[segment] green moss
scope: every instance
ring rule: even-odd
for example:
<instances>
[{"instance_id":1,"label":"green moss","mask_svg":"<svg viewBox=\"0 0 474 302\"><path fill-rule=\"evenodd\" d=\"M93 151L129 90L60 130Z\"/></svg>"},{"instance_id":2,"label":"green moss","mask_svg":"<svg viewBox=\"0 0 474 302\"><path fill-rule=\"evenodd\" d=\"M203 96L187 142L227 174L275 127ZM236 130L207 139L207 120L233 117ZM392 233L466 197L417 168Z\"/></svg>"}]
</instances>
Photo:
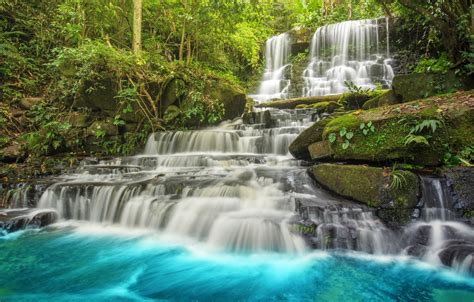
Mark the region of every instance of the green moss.
<instances>
[{"instance_id":1,"label":"green moss","mask_svg":"<svg viewBox=\"0 0 474 302\"><path fill-rule=\"evenodd\" d=\"M397 171L402 178L402 186L397 188L391 186L391 178L389 172L381 168L356 165L321 164L313 167L312 170L313 175L318 182L336 193L363 203L371 207L386 206L393 203L392 207L396 209L414 208L418 202L419 188L419 181L417 176L411 172L407 171Z\"/></svg>"},{"instance_id":2,"label":"green moss","mask_svg":"<svg viewBox=\"0 0 474 302\"><path fill-rule=\"evenodd\" d=\"M349 110L360 109L366 101L370 99L371 97L370 95L366 93L361 93L356 92L352 93L344 93L340 98L338 102L340 104L346 109Z\"/></svg>"},{"instance_id":3,"label":"green moss","mask_svg":"<svg viewBox=\"0 0 474 302\"><path fill-rule=\"evenodd\" d=\"M304 104L300 104L295 107L297 109L305 109L311 107L308 105Z\"/></svg>"},{"instance_id":4,"label":"green moss","mask_svg":"<svg viewBox=\"0 0 474 302\"><path fill-rule=\"evenodd\" d=\"M337 117L329 122L326 126L323 132L323 138L325 138L331 133L337 132L342 128L350 129L353 128L358 127L361 122L361 121L358 116L352 113L350 114L342 115Z\"/></svg>"}]
</instances>

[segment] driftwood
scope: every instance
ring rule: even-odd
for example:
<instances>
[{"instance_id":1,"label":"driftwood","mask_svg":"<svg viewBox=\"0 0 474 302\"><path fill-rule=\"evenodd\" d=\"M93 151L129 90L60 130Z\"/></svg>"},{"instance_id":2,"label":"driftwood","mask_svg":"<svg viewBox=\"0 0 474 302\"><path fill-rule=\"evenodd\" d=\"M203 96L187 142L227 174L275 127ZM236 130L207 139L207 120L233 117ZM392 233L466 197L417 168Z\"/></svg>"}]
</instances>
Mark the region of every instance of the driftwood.
<instances>
[{"instance_id":1,"label":"driftwood","mask_svg":"<svg viewBox=\"0 0 474 302\"><path fill-rule=\"evenodd\" d=\"M256 104L255 106L260 108L265 107L269 108L288 109L294 109L298 105L308 105L317 103L324 102L338 101L342 94L336 95L316 96L306 97L302 97L283 100L279 100L271 101L263 103Z\"/></svg>"}]
</instances>

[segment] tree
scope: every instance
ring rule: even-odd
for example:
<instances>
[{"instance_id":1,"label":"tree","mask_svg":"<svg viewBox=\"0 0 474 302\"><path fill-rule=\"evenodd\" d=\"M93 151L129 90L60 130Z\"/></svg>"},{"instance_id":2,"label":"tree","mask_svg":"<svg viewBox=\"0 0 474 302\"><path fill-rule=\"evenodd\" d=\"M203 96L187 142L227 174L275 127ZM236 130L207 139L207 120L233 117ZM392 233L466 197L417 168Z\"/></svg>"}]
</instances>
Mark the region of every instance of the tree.
<instances>
[{"instance_id":1,"label":"tree","mask_svg":"<svg viewBox=\"0 0 474 302\"><path fill-rule=\"evenodd\" d=\"M408 10L420 15L430 22L437 31L439 31L441 42L453 62L458 63L462 61L462 52L468 50L469 46L470 16L471 0L378 0L379 3L386 7L390 4L397 3Z\"/></svg>"},{"instance_id":2,"label":"tree","mask_svg":"<svg viewBox=\"0 0 474 302\"><path fill-rule=\"evenodd\" d=\"M142 0L133 0L133 32L132 49L135 54L139 53L141 49L141 35L142 25L141 27L142 19Z\"/></svg>"}]
</instances>

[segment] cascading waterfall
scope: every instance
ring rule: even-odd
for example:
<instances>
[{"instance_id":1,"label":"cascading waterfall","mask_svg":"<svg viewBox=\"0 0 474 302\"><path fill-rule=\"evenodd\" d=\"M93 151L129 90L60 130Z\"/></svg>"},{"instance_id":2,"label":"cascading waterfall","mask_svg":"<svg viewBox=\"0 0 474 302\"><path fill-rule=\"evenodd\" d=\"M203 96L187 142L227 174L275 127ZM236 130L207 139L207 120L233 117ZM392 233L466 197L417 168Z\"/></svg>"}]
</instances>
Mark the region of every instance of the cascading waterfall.
<instances>
[{"instance_id":1,"label":"cascading waterfall","mask_svg":"<svg viewBox=\"0 0 474 302\"><path fill-rule=\"evenodd\" d=\"M257 101L264 101L272 99L283 99L287 98L290 84L289 74L291 73L291 64L289 64L290 46L290 38L287 32L272 37L266 41L265 55L266 63L264 73L257 94L251 96Z\"/></svg>"},{"instance_id":2,"label":"cascading waterfall","mask_svg":"<svg viewBox=\"0 0 474 302\"><path fill-rule=\"evenodd\" d=\"M147 229L177 240L201 242L211 249L242 253L274 252L299 253L310 249L333 250L351 250L380 255L408 254L434 264L451 266L461 271L474 272L474 236L470 226L456 221L455 204L450 200L445 179L422 177L422 197L413 215L416 219L404 229L396 230L386 227L369 208L330 194L321 188L310 178L303 163L295 160L288 153L288 146L295 137L319 117L312 108L289 110L271 110L254 112L249 123L238 121L225 123L218 127L194 131L159 132L150 136L143 154L103 161L85 160L77 171L62 176L41 195L37 209L21 210L8 210L0 215L0 229L5 216L19 218L2 229L17 229L23 226L43 225L59 216L63 220L89 221L96 224L120 226L129 229ZM28 188L17 193L18 204L23 204Z\"/></svg>"},{"instance_id":3,"label":"cascading waterfall","mask_svg":"<svg viewBox=\"0 0 474 302\"><path fill-rule=\"evenodd\" d=\"M312 39L310 53L310 62L303 74L305 85L303 92L304 96L316 96L342 93L348 91L345 82L350 82L364 89L372 89L376 87L376 83L380 83L383 88L388 88L394 76L392 66L394 61L389 58L389 35L387 19L374 19L372 20L355 20L324 26L317 29ZM386 25L386 48L384 53L379 31L384 21Z\"/></svg>"},{"instance_id":4,"label":"cascading waterfall","mask_svg":"<svg viewBox=\"0 0 474 302\"><path fill-rule=\"evenodd\" d=\"M53 185L42 195L38 207L43 208L54 208L63 219L83 220L105 224L117 224L131 228L149 228L165 234L204 242L211 248L242 252L270 251L289 252L301 252L307 248L304 238L291 230L290 223L294 218L294 200L288 192L291 188L285 172L290 169L300 169L288 154L288 145L311 122L308 117L312 115L304 110L294 111L290 110L273 112L279 118L275 122L276 128L266 128L264 124L227 123L219 127L195 131L162 132L151 135L142 155L95 163L85 163L77 174L66 176L64 180Z\"/></svg>"},{"instance_id":5,"label":"cascading waterfall","mask_svg":"<svg viewBox=\"0 0 474 302\"><path fill-rule=\"evenodd\" d=\"M471 227L465 224L455 221L456 217L455 208L448 192L446 181L443 179L428 177L422 177L422 197L420 201L422 221L412 223L404 232L403 242L405 242L404 252L416 256L436 265L442 264L453 267L459 271L468 272L474 272L474 233Z\"/></svg>"}]
</instances>

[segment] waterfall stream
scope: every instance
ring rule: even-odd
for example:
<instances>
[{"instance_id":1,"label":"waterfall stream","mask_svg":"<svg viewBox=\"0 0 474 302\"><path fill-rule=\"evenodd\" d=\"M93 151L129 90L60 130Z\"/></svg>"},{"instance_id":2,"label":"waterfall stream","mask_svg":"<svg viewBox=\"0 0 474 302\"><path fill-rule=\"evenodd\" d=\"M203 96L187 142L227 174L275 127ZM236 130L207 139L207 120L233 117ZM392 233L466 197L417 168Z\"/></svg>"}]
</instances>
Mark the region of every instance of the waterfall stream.
<instances>
[{"instance_id":1,"label":"waterfall stream","mask_svg":"<svg viewBox=\"0 0 474 302\"><path fill-rule=\"evenodd\" d=\"M303 74L305 84L303 96L314 96L343 93L349 91L344 82L349 81L363 89L374 89L377 83L381 84L382 88L388 88L394 76L392 66L394 61L389 58L389 35L387 19L373 19L371 20L357 20L328 25L317 29L312 39L310 53L310 62ZM386 26L386 49L383 49L383 44L379 32L384 22Z\"/></svg>"},{"instance_id":2,"label":"waterfall stream","mask_svg":"<svg viewBox=\"0 0 474 302\"><path fill-rule=\"evenodd\" d=\"M283 33L277 36L274 36L267 40L265 48L265 57L266 63L264 72L257 94L250 96L259 101L264 101L272 99L283 99L287 98L290 84L291 64L289 64L290 46L290 38L288 33Z\"/></svg>"}]
</instances>

